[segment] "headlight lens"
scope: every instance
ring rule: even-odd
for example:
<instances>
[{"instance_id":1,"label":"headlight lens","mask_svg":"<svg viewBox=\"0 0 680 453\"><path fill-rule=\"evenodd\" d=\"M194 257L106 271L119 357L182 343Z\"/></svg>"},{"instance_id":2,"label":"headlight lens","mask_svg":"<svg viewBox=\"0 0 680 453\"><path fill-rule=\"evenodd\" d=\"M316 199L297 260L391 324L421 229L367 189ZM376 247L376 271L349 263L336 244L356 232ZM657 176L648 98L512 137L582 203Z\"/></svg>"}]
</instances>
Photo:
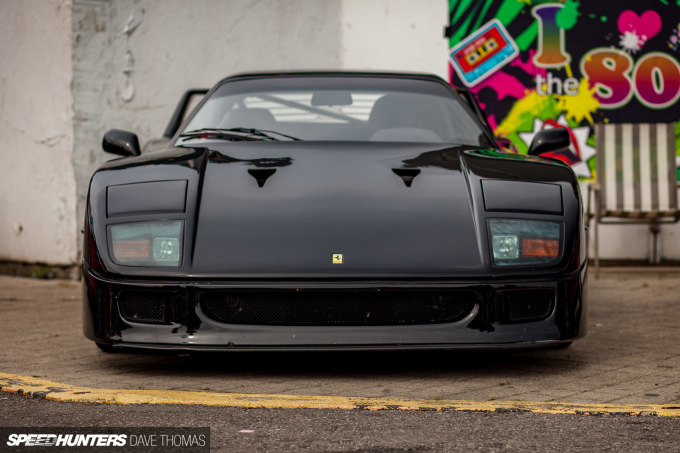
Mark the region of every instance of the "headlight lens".
<instances>
[{"instance_id":1,"label":"headlight lens","mask_svg":"<svg viewBox=\"0 0 680 453\"><path fill-rule=\"evenodd\" d=\"M166 221L142 222L112 225L108 227L113 260L120 264L134 266L155 266L178 267L180 263L182 246L182 230L183 222L179 220L170 220Z\"/></svg>"},{"instance_id":2,"label":"headlight lens","mask_svg":"<svg viewBox=\"0 0 680 453\"><path fill-rule=\"evenodd\" d=\"M561 239L561 223L557 222L522 220L490 219L488 223L491 240L493 261L495 265L500 266L547 264L554 262L559 258Z\"/></svg>"}]
</instances>

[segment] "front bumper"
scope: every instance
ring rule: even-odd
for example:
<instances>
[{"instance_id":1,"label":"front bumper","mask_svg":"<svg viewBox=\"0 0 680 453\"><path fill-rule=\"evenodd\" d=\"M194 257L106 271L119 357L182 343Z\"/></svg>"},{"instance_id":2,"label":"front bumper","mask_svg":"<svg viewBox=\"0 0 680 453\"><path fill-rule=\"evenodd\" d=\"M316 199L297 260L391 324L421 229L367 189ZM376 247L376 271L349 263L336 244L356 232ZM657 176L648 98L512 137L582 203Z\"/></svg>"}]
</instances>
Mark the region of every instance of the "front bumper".
<instances>
[{"instance_id":1,"label":"front bumper","mask_svg":"<svg viewBox=\"0 0 680 453\"><path fill-rule=\"evenodd\" d=\"M165 281L123 281L101 277L84 266L83 293L83 327L85 336L98 343L116 348L205 351L224 350L272 350L431 349L520 348L550 346L571 341L585 335L586 268L570 275L547 278L465 281L420 280L404 281L265 281L252 282L198 281L173 282ZM387 292L470 292L478 295L470 309L453 321L370 325L281 325L221 322L208 314L201 302L201 294L239 292L264 291L285 295L324 291L336 294ZM163 294L165 303L157 321L138 317L127 308L121 313L122 295L146 295ZM524 310L528 303L521 300L533 290L553 295L548 311L519 319L508 316L507 303L518 303Z\"/></svg>"}]
</instances>

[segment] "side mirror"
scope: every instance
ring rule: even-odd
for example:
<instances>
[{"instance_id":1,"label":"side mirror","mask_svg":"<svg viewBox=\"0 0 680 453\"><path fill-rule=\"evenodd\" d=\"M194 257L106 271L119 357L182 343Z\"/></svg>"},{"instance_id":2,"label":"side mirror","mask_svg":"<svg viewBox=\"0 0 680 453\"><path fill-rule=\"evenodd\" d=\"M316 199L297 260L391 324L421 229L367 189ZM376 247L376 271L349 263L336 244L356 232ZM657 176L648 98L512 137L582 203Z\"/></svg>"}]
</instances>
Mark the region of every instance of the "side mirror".
<instances>
[{"instance_id":1,"label":"side mirror","mask_svg":"<svg viewBox=\"0 0 680 453\"><path fill-rule=\"evenodd\" d=\"M534 137L529 149L528 154L534 156L539 156L546 153L562 151L568 148L570 144L570 136L568 131L564 128L553 128L539 131Z\"/></svg>"},{"instance_id":2,"label":"side mirror","mask_svg":"<svg viewBox=\"0 0 680 453\"><path fill-rule=\"evenodd\" d=\"M105 133L102 143L103 150L106 152L123 156L137 156L141 154L138 138L136 135L130 132L114 129L112 129Z\"/></svg>"}]
</instances>

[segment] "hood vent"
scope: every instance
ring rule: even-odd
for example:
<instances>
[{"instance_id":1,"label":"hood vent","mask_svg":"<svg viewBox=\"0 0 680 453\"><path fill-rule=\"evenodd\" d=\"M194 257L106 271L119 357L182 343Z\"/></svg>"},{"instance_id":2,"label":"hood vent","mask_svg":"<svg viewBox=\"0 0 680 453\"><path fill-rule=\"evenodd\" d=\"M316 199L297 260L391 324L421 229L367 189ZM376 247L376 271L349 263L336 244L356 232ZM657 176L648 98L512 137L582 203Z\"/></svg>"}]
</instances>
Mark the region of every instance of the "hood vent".
<instances>
[{"instance_id":1,"label":"hood vent","mask_svg":"<svg viewBox=\"0 0 680 453\"><path fill-rule=\"evenodd\" d=\"M415 177L419 175L421 171L420 169L398 168L393 168L392 171L401 178L407 187L411 187L413 181Z\"/></svg>"},{"instance_id":2,"label":"hood vent","mask_svg":"<svg viewBox=\"0 0 680 453\"><path fill-rule=\"evenodd\" d=\"M273 175L276 171L276 169L248 169L248 173L256 179L257 183L260 188L264 186L268 178Z\"/></svg>"}]
</instances>

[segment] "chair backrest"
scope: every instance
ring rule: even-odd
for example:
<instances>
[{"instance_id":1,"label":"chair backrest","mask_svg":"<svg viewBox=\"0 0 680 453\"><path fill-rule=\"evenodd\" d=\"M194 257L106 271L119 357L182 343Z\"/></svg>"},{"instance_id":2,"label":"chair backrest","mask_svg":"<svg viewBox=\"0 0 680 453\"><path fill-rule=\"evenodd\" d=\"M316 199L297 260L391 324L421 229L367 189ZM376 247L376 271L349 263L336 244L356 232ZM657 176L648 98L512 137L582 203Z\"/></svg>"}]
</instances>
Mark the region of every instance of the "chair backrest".
<instances>
[{"instance_id":1,"label":"chair backrest","mask_svg":"<svg viewBox=\"0 0 680 453\"><path fill-rule=\"evenodd\" d=\"M601 186L600 208L601 214L609 216L654 218L678 215L675 139L675 124L597 124L595 129L597 154L597 180Z\"/></svg>"}]
</instances>

